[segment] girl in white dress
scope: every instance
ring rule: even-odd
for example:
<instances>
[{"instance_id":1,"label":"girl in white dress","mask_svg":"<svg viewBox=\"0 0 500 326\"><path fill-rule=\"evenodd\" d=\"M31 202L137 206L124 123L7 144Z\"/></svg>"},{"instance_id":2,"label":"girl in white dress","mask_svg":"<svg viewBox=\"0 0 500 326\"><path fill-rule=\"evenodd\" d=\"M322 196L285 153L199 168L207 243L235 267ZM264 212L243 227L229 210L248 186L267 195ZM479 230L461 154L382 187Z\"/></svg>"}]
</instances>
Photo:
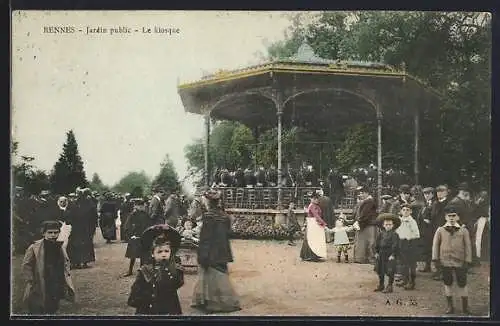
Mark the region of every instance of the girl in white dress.
<instances>
[{"instance_id":1,"label":"girl in white dress","mask_svg":"<svg viewBox=\"0 0 500 326\"><path fill-rule=\"evenodd\" d=\"M334 234L334 240L333 242L337 252L337 262L340 263L342 254L344 255L345 262L347 263L349 262L348 255L348 250L350 249L351 245L348 237L347 232L350 232L354 230L353 226L344 226L344 220L341 215L335 222L335 227L331 229L328 229L328 231Z\"/></svg>"}]
</instances>

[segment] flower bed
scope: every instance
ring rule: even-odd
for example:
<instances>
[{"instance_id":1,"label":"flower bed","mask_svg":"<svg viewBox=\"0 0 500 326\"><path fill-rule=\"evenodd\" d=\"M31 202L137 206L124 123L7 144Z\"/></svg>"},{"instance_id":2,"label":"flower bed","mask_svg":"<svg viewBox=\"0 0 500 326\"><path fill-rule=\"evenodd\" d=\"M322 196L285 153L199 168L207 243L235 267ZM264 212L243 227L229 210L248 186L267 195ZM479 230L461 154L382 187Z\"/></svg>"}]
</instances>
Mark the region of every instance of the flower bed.
<instances>
[{"instance_id":1,"label":"flower bed","mask_svg":"<svg viewBox=\"0 0 500 326\"><path fill-rule=\"evenodd\" d=\"M283 240L288 239L288 232L287 225L279 224L274 223L273 216L265 215L241 215L235 216L235 220L232 226L232 238L237 239L247 239L270 240ZM299 231L296 236L300 236Z\"/></svg>"}]
</instances>

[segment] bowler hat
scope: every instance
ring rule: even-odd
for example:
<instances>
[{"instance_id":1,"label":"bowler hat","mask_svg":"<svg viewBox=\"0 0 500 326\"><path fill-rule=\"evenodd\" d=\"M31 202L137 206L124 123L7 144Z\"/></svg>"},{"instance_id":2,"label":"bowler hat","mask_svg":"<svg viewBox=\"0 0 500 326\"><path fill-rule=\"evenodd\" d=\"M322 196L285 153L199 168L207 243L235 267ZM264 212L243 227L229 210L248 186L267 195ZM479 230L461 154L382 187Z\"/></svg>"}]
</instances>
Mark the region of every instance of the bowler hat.
<instances>
[{"instance_id":1,"label":"bowler hat","mask_svg":"<svg viewBox=\"0 0 500 326\"><path fill-rule=\"evenodd\" d=\"M401 224L401 221L399 217L393 214L389 213L383 213L378 215L377 220L376 218L377 223L381 224L386 220L392 220L394 225L394 229L398 228Z\"/></svg>"},{"instance_id":2,"label":"bowler hat","mask_svg":"<svg viewBox=\"0 0 500 326\"><path fill-rule=\"evenodd\" d=\"M423 189L423 193L432 193L434 192L434 188L432 187L427 187Z\"/></svg>"},{"instance_id":3,"label":"bowler hat","mask_svg":"<svg viewBox=\"0 0 500 326\"><path fill-rule=\"evenodd\" d=\"M46 232L45 231L50 229L53 230L57 229L58 231L62 226L63 225L61 222L57 221L45 221L43 222L42 223L42 232Z\"/></svg>"},{"instance_id":4,"label":"bowler hat","mask_svg":"<svg viewBox=\"0 0 500 326\"><path fill-rule=\"evenodd\" d=\"M470 192L470 190L469 186L467 182L463 182L459 184L457 188L460 191L465 191Z\"/></svg>"},{"instance_id":5,"label":"bowler hat","mask_svg":"<svg viewBox=\"0 0 500 326\"><path fill-rule=\"evenodd\" d=\"M387 194L384 195L383 196L382 194L381 199L386 200L392 199L392 196Z\"/></svg>"},{"instance_id":6,"label":"bowler hat","mask_svg":"<svg viewBox=\"0 0 500 326\"><path fill-rule=\"evenodd\" d=\"M399 187L399 192L402 193L410 193L410 186L406 184L404 184Z\"/></svg>"}]
</instances>

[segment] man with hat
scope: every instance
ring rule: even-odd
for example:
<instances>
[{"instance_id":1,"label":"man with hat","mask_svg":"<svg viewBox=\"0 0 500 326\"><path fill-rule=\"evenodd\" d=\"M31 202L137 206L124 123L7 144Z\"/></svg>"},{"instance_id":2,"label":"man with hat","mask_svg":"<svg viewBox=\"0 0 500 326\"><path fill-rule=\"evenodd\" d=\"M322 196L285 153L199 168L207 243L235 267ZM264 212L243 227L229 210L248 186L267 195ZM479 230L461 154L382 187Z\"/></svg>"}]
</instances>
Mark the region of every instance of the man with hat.
<instances>
[{"instance_id":1,"label":"man with hat","mask_svg":"<svg viewBox=\"0 0 500 326\"><path fill-rule=\"evenodd\" d=\"M380 213L390 213L392 205L392 196L388 194L381 195L382 205L379 212Z\"/></svg>"},{"instance_id":2,"label":"man with hat","mask_svg":"<svg viewBox=\"0 0 500 326\"><path fill-rule=\"evenodd\" d=\"M431 272L432 238L433 240L434 232L431 222L431 211L435 200L434 187L425 187L423 191L425 203L417 218L418 223L421 236L421 240L422 256L425 266L420 272Z\"/></svg>"},{"instance_id":3,"label":"man with hat","mask_svg":"<svg viewBox=\"0 0 500 326\"><path fill-rule=\"evenodd\" d=\"M467 271L472 262L472 247L468 230L464 227L461 227L458 222L460 218L460 208L450 203L444 208L446 223L438 228L433 238L432 255L432 261L441 268L444 285L444 290L448 307L446 313L450 314L454 313L452 290L452 286L455 278L462 301L462 311L466 314L470 314L468 303Z\"/></svg>"},{"instance_id":4,"label":"man with hat","mask_svg":"<svg viewBox=\"0 0 500 326\"><path fill-rule=\"evenodd\" d=\"M62 224L57 221L46 221L42 223L42 230L43 238L36 241L28 247L25 253L22 266L26 287L24 293L23 301L27 306L30 314L55 314L59 308L59 301L64 298L70 301L74 301L74 287L70 275L69 260L65 250L62 247L62 242L57 241Z\"/></svg>"},{"instance_id":5,"label":"man with hat","mask_svg":"<svg viewBox=\"0 0 500 326\"><path fill-rule=\"evenodd\" d=\"M131 199L131 194L127 192L124 196L123 201L120 205L120 208L119 208L121 224L120 227L120 233L121 241L123 242L127 242L128 240L128 233L126 228L127 222L128 219L133 210L134 206L130 199Z\"/></svg>"},{"instance_id":6,"label":"man with hat","mask_svg":"<svg viewBox=\"0 0 500 326\"><path fill-rule=\"evenodd\" d=\"M359 205L354 217L359 226L359 231L356 232L353 254L354 254L354 263L370 263L374 261L375 253L374 248L377 232L377 225L376 221L377 213L377 205L373 197L369 194L367 189L363 185L357 188L359 201L360 199Z\"/></svg>"},{"instance_id":7,"label":"man with hat","mask_svg":"<svg viewBox=\"0 0 500 326\"><path fill-rule=\"evenodd\" d=\"M462 182L457 186L458 193L455 198L453 198L449 203L456 207L460 210L461 223L467 227L470 233L475 222L472 217L472 205L470 188L466 182Z\"/></svg>"},{"instance_id":8,"label":"man with hat","mask_svg":"<svg viewBox=\"0 0 500 326\"><path fill-rule=\"evenodd\" d=\"M164 212L164 200L165 193L163 189L162 189L157 185L152 188L154 194L150 202L148 211L153 225L165 223Z\"/></svg>"},{"instance_id":9,"label":"man with hat","mask_svg":"<svg viewBox=\"0 0 500 326\"><path fill-rule=\"evenodd\" d=\"M393 201L393 204L391 208L391 213L397 215L399 215L401 210L401 205L406 204L410 204L411 192L410 186L406 184L404 184L399 187L399 194L397 198Z\"/></svg>"}]
</instances>

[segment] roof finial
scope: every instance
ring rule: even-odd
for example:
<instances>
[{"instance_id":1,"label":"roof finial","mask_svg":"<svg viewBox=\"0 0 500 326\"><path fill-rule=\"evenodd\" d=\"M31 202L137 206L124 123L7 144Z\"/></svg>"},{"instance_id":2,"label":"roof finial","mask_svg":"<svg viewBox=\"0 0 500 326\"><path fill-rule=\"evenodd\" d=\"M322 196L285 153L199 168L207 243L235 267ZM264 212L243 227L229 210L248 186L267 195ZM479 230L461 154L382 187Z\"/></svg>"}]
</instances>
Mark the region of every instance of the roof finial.
<instances>
[{"instance_id":1,"label":"roof finial","mask_svg":"<svg viewBox=\"0 0 500 326\"><path fill-rule=\"evenodd\" d=\"M296 55L295 54L296 59L307 61L309 60L320 59L315 53L312 47L308 44L306 40L304 40L302 44L299 48Z\"/></svg>"}]
</instances>

